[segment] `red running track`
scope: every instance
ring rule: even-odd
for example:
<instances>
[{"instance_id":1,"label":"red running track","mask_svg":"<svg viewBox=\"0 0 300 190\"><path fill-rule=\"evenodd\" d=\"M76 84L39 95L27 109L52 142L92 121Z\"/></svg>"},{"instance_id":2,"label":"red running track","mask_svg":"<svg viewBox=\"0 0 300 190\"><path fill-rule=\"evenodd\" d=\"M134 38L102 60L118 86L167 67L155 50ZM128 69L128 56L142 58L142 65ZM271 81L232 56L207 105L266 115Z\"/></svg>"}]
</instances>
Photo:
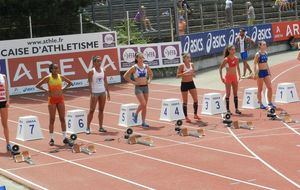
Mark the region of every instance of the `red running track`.
<instances>
[{"instance_id":1,"label":"red running track","mask_svg":"<svg viewBox=\"0 0 300 190\"><path fill-rule=\"evenodd\" d=\"M75 154L69 149L63 145L58 118L56 119L55 136L56 147L49 147L47 97L43 94L36 94L17 96L11 98L9 121L10 133L13 140L16 134L18 117L26 115L35 115L39 118L45 138L42 140L22 142L17 140L12 141L21 145L22 150L29 150L36 165L29 165L25 163L15 163L5 152L5 141L0 137L0 155L1 173L35 189L155 189L290 189L300 189L300 164L299 153L300 137L299 124L285 124L280 121L272 121L268 120L264 111L258 110L243 110L243 116L234 116L234 118L254 122L255 131L226 129L221 123L220 116L208 116L202 115L203 121L208 123L205 137L200 139L189 137L181 137L175 134L174 123L159 121L161 101L166 98L180 98L179 87L166 85L151 84L147 119L150 125L150 129L134 128L135 133L151 136L154 142L155 147L147 147L139 145L128 145L122 138L125 129L118 126L118 121L120 105L126 103L136 103L137 101L133 93L133 88L130 84L111 85L111 94L112 100L106 104L104 124L109 133L103 134L94 131L91 135L79 134L79 143L96 145L97 153L91 156L83 154ZM300 96L300 78L297 74L300 70L300 64L295 60L271 67L274 93L278 82L295 82ZM89 107L89 97L87 89L67 90L65 96L67 110L79 108L87 111ZM299 102L295 103L278 105L285 109L296 119L300 120ZM252 80L243 80L240 84L239 92L240 98L240 105L244 88L256 87L256 82ZM204 93L216 91L197 88L200 102ZM98 127L96 113L92 122L92 130L97 131ZM198 128L197 124L183 124L192 128ZM189 107L189 114L193 115L191 101ZM121 139L113 141L103 141L107 138ZM53 149L59 149L59 152L53 153Z\"/></svg>"}]
</instances>

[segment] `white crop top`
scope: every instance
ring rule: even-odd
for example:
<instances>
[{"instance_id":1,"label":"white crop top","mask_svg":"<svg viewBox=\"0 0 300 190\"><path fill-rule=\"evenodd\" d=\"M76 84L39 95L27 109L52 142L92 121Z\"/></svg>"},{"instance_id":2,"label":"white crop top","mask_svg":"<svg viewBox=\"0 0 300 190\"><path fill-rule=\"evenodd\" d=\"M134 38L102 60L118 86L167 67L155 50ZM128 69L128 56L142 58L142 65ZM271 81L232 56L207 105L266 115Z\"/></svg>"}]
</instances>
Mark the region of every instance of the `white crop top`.
<instances>
[{"instance_id":1,"label":"white crop top","mask_svg":"<svg viewBox=\"0 0 300 190\"><path fill-rule=\"evenodd\" d=\"M93 68L93 74L91 86L92 88L92 93L100 93L105 92L104 79L104 71L101 67L100 72L97 72L95 68Z\"/></svg>"}]
</instances>

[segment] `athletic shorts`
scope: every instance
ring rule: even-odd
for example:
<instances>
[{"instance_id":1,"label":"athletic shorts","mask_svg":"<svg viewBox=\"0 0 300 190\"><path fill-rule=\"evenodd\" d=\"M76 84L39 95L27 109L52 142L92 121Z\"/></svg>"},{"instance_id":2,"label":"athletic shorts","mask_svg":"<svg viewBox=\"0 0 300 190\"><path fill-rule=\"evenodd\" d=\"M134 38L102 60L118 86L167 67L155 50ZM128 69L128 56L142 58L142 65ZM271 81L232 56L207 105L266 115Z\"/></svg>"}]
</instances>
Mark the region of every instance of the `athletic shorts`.
<instances>
[{"instance_id":1,"label":"athletic shorts","mask_svg":"<svg viewBox=\"0 0 300 190\"><path fill-rule=\"evenodd\" d=\"M0 110L2 108L6 108L6 105L7 101L3 101L1 102L0 103Z\"/></svg>"},{"instance_id":2,"label":"athletic shorts","mask_svg":"<svg viewBox=\"0 0 300 190\"><path fill-rule=\"evenodd\" d=\"M195 81L191 81L189 82L181 82L181 92L185 92L189 90L194 89L196 88L194 82Z\"/></svg>"},{"instance_id":3,"label":"athletic shorts","mask_svg":"<svg viewBox=\"0 0 300 190\"><path fill-rule=\"evenodd\" d=\"M150 93L149 92L148 85L136 85L135 88L135 93L136 95L141 93L146 94Z\"/></svg>"},{"instance_id":4,"label":"athletic shorts","mask_svg":"<svg viewBox=\"0 0 300 190\"><path fill-rule=\"evenodd\" d=\"M237 78L236 74L226 74L225 77L225 83L228 84L236 83L238 81Z\"/></svg>"},{"instance_id":5,"label":"athletic shorts","mask_svg":"<svg viewBox=\"0 0 300 190\"><path fill-rule=\"evenodd\" d=\"M99 93L92 93L92 96L96 97L105 96L106 96L106 92L101 92Z\"/></svg>"},{"instance_id":6,"label":"athletic shorts","mask_svg":"<svg viewBox=\"0 0 300 190\"><path fill-rule=\"evenodd\" d=\"M62 103L64 103L64 97L62 96L58 96L60 97L48 97L48 105L54 105Z\"/></svg>"},{"instance_id":7,"label":"athletic shorts","mask_svg":"<svg viewBox=\"0 0 300 190\"><path fill-rule=\"evenodd\" d=\"M259 70L258 77L260 78L264 78L268 76L269 75L268 70Z\"/></svg>"},{"instance_id":8,"label":"athletic shorts","mask_svg":"<svg viewBox=\"0 0 300 190\"><path fill-rule=\"evenodd\" d=\"M240 54L242 61L244 61L248 59L248 55L247 51L241 53Z\"/></svg>"}]
</instances>

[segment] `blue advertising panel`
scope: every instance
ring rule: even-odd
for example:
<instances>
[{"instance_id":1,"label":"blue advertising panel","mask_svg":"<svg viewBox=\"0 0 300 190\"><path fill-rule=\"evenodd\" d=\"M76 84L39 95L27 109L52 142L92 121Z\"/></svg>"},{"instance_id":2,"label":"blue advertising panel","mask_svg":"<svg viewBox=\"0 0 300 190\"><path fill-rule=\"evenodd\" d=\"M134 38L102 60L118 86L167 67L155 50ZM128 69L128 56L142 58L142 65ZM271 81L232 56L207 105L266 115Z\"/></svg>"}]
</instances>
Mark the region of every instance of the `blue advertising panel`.
<instances>
[{"instance_id":1,"label":"blue advertising panel","mask_svg":"<svg viewBox=\"0 0 300 190\"><path fill-rule=\"evenodd\" d=\"M0 59L0 72L1 74L5 74L6 75L7 74L6 67L6 60L4 59Z\"/></svg>"},{"instance_id":2,"label":"blue advertising panel","mask_svg":"<svg viewBox=\"0 0 300 190\"><path fill-rule=\"evenodd\" d=\"M239 33L240 28L233 28L229 29L225 29L216 31L207 32L203 32L182 36L180 38L183 50L183 52L189 52L193 58L216 53L222 52L227 45L234 44L236 38ZM265 24L263 25L257 25L249 27L245 27L248 36L250 36L252 40L256 42L262 40L264 40L268 42L272 42L272 24Z\"/></svg>"},{"instance_id":3,"label":"blue advertising panel","mask_svg":"<svg viewBox=\"0 0 300 190\"><path fill-rule=\"evenodd\" d=\"M272 37L273 39L272 32L272 24L263 24L261 25L257 25L249 27L247 31L248 31L247 35L250 36L253 41L257 43L259 41L263 40L267 42L272 42Z\"/></svg>"}]
</instances>

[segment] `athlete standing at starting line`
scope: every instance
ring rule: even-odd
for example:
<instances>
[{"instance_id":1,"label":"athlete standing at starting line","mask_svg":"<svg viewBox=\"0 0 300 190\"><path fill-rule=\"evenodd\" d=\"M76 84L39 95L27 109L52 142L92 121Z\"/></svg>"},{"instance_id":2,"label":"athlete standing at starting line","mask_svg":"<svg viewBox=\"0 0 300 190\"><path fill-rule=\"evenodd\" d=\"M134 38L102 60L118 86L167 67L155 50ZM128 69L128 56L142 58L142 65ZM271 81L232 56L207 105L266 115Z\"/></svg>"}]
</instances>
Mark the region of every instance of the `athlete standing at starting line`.
<instances>
[{"instance_id":1,"label":"athlete standing at starting line","mask_svg":"<svg viewBox=\"0 0 300 190\"><path fill-rule=\"evenodd\" d=\"M66 135L65 109L63 90L71 86L72 82L67 78L59 74L59 69L57 64L52 64L50 65L49 66L49 70L50 74L37 83L36 88L37 88L48 93L48 107L50 118L49 124L50 140L49 145L52 146L54 145L54 134L53 136L54 128L54 124L55 120L56 110L58 110L59 118L61 123L61 127L63 136L63 143L66 144L70 141L69 140ZM42 84L48 84L48 89L44 88ZM63 88L64 83L65 82L68 84L64 87Z\"/></svg>"},{"instance_id":2,"label":"athlete standing at starting line","mask_svg":"<svg viewBox=\"0 0 300 190\"><path fill-rule=\"evenodd\" d=\"M271 77L270 79L271 73L268 64L268 56L266 50L267 50L267 46L265 41L261 41L258 43L259 49L254 58L254 71L255 75L254 79L257 80L258 91L257 94L258 103L260 104L260 108L262 109L266 109L267 108L262 102L262 97L263 83L265 83L267 90L268 106L273 107L271 108L276 108L272 103L272 94ZM258 70L257 68L258 66Z\"/></svg>"},{"instance_id":3,"label":"athlete standing at starting line","mask_svg":"<svg viewBox=\"0 0 300 190\"><path fill-rule=\"evenodd\" d=\"M105 72L101 67L101 62L102 60L100 56L96 56L94 57L93 58L93 66L92 70L88 73L88 79L90 94L90 109L88 114L87 121L88 126L86 130L86 134L90 134L90 126L97 103L98 103L98 110L99 128L99 132L107 132L103 127L103 114L106 101L106 96L108 101L110 101L110 94L108 89L108 85Z\"/></svg>"},{"instance_id":4,"label":"athlete standing at starting line","mask_svg":"<svg viewBox=\"0 0 300 190\"><path fill-rule=\"evenodd\" d=\"M142 127L147 128L150 126L145 122L147 109L147 105L149 94L149 90L148 85L151 81L153 77L153 73L149 66L145 64L144 63L144 57L142 53L138 52L135 56L135 63L124 75L124 79L130 83L134 84L135 86L135 94L140 104L139 105L134 116L134 120L136 124L138 116L138 115L141 110L142 114Z\"/></svg>"},{"instance_id":5,"label":"athlete standing at starting line","mask_svg":"<svg viewBox=\"0 0 300 190\"><path fill-rule=\"evenodd\" d=\"M235 55L235 46L231 45L230 45L224 49L224 59L222 64L221 64L219 68L220 76L222 81L225 85L226 91L226 99L225 97L226 102L226 106L227 112L231 114L229 106L229 100L231 91L231 87L232 87L234 96L235 112L237 114L241 114L241 113L238 108L238 82L240 79L240 74L239 61L237 57ZM226 74L224 79L222 71L225 66L226 68ZM238 76L237 78L237 74L238 72Z\"/></svg>"},{"instance_id":6,"label":"athlete standing at starting line","mask_svg":"<svg viewBox=\"0 0 300 190\"><path fill-rule=\"evenodd\" d=\"M8 118L9 97L9 92L7 80L5 75L4 74L0 74L0 109L1 121L3 129L4 135L6 142L7 145L6 146L7 151L11 151L12 146L11 148L9 137Z\"/></svg>"},{"instance_id":7,"label":"athlete standing at starting line","mask_svg":"<svg viewBox=\"0 0 300 190\"><path fill-rule=\"evenodd\" d=\"M178 79L180 77L182 78L181 83L181 92L183 103L183 110L185 117L185 119L187 123L191 123L191 121L188 117L187 111L188 97L188 93L189 91L193 99L194 117L194 119L198 120L198 121L202 119L197 115L198 107L198 99L197 92L193 79L195 76L195 71L193 63L191 61L191 57L189 53L183 53L182 55L183 59L183 63L178 66L177 75Z\"/></svg>"}]
</instances>

